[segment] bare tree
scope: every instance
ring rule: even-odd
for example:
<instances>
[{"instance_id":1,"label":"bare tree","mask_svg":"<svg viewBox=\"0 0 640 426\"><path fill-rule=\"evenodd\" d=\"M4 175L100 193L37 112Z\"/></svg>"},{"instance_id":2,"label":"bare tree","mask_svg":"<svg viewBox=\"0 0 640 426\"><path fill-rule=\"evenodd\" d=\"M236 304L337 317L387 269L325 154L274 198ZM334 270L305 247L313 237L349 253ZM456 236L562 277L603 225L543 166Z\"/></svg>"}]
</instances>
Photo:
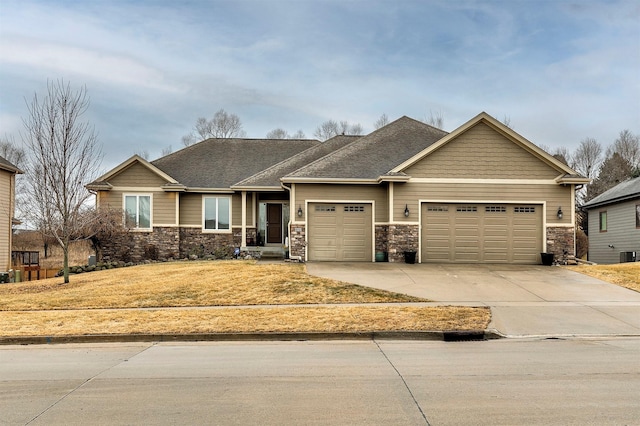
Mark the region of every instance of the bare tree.
<instances>
[{"instance_id":1,"label":"bare tree","mask_svg":"<svg viewBox=\"0 0 640 426\"><path fill-rule=\"evenodd\" d=\"M594 179L597 174L599 166L602 161L602 147L596 139L592 138L586 138L581 141L574 155L572 165L574 169L587 178Z\"/></svg>"},{"instance_id":2,"label":"bare tree","mask_svg":"<svg viewBox=\"0 0 640 426\"><path fill-rule=\"evenodd\" d=\"M631 164L617 152L614 152L611 156L605 159L600 168L597 177L587 188L587 194L585 198L586 201L590 200L629 178L633 175L633 170Z\"/></svg>"},{"instance_id":3,"label":"bare tree","mask_svg":"<svg viewBox=\"0 0 640 426\"><path fill-rule=\"evenodd\" d=\"M240 119L236 114L228 113L223 109L219 109L210 120L200 116L196 121L194 131L182 137L182 143L186 146L193 144L198 140L202 140L210 138L224 138L245 137L246 134L242 128L242 124Z\"/></svg>"},{"instance_id":4,"label":"bare tree","mask_svg":"<svg viewBox=\"0 0 640 426\"><path fill-rule=\"evenodd\" d=\"M161 154L162 157L166 156L172 153L173 152L172 147L170 144L168 147L162 149Z\"/></svg>"},{"instance_id":5,"label":"bare tree","mask_svg":"<svg viewBox=\"0 0 640 426\"><path fill-rule=\"evenodd\" d=\"M17 167L20 168L26 160L26 154L23 148L19 147L15 140L12 136L4 135L6 136L0 139L0 155L7 160Z\"/></svg>"},{"instance_id":6,"label":"bare tree","mask_svg":"<svg viewBox=\"0 0 640 426\"><path fill-rule=\"evenodd\" d=\"M338 135L361 135L363 131L362 127L359 123L353 124L348 123L348 121L342 121L338 122L334 120L327 120L317 127L314 132L314 136L323 141L327 140Z\"/></svg>"},{"instance_id":7,"label":"bare tree","mask_svg":"<svg viewBox=\"0 0 640 426\"><path fill-rule=\"evenodd\" d=\"M569 165L572 161L572 156L568 149L565 147L559 147L554 150L554 151L552 155L557 159L566 165Z\"/></svg>"},{"instance_id":8,"label":"bare tree","mask_svg":"<svg viewBox=\"0 0 640 426\"><path fill-rule=\"evenodd\" d=\"M640 135L636 135L627 130L620 131L620 133L618 138L614 141L613 145L607 148L606 156L611 157L613 153L617 153L628 162L632 169L640 169Z\"/></svg>"},{"instance_id":9,"label":"bare tree","mask_svg":"<svg viewBox=\"0 0 640 426\"><path fill-rule=\"evenodd\" d=\"M297 130L294 134L291 135L291 139L305 139L306 137L305 133L301 130Z\"/></svg>"},{"instance_id":10,"label":"bare tree","mask_svg":"<svg viewBox=\"0 0 640 426\"><path fill-rule=\"evenodd\" d=\"M28 149L29 160L26 167L26 172L29 182L29 196L35 205L31 212L31 220L48 235L54 238L62 246L64 260L63 266L65 283L69 283L69 243L80 234L79 230L87 226L88 219L85 213L88 208L87 202L92 195L83 187L87 183L96 178L102 158L102 154L94 128L86 121L82 121L90 103L86 87L74 90L62 80L48 83L46 95L42 98L35 94L31 102L27 104L28 116L23 121L26 131L23 139Z\"/></svg>"},{"instance_id":11,"label":"bare tree","mask_svg":"<svg viewBox=\"0 0 640 426\"><path fill-rule=\"evenodd\" d=\"M431 109L429 115L429 116L425 118L424 122L438 129L443 129L444 125L444 118L443 113L439 110L434 113Z\"/></svg>"},{"instance_id":12,"label":"bare tree","mask_svg":"<svg viewBox=\"0 0 640 426\"><path fill-rule=\"evenodd\" d=\"M288 132L281 128L277 128L267 133L266 138L269 139L286 139L290 138Z\"/></svg>"},{"instance_id":13,"label":"bare tree","mask_svg":"<svg viewBox=\"0 0 640 426\"><path fill-rule=\"evenodd\" d=\"M511 129L512 129L511 123L511 119L510 116L504 115L502 122L505 126Z\"/></svg>"},{"instance_id":14,"label":"bare tree","mask_svg":"<svg viewBox=\"0 0 640 426\"><path fill-rule=\"evenodd\" d=\"M375 121L374 125L375 129L378 129L385 126L390 123L388 116L384 113Z\"/></svg>"}]
</instances>

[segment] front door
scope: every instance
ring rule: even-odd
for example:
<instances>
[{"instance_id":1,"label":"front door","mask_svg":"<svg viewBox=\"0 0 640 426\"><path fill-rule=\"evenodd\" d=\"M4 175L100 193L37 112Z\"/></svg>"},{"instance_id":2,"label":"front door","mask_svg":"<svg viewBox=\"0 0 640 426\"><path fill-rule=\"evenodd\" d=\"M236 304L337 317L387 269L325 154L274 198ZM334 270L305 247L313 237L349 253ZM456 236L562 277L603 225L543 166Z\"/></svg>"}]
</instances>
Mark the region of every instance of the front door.
<instances>
[{"instance_id":1,"label":"front door","mask_svg":"<svg viewBox=\"0 0 640 426\"><path fill-rule=\"evenodd\" d=\"M273 243L282 243L282 204L267 204L266 239L266 244Z\"/></svg>"}]
</instances>

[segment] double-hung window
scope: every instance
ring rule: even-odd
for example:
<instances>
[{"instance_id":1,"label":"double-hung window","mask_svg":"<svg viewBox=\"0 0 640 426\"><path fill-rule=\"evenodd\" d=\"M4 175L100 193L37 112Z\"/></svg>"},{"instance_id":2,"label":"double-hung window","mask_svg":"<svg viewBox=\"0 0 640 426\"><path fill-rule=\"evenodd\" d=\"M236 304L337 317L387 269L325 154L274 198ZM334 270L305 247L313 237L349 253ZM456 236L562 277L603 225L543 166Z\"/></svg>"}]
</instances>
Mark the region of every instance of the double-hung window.
<instances>
[{"instance_id":1,"label":"double-hung window","mask_svg":"<svg viewBox=\"0 0 640 426\"><path fill-rule=\"evenodd\" d=\"M607 211L602 211L600 212L599 213L599 231L602 232L606 232L607 230Z\"/></svg>"},{"instance_id":2,"label":"double-hung window","mask_svg":"<svg viewBox=\"0 0 640 426\"><path fill-rule=\"evenodd\" d=\"M125 216L125 225L130 228L135 229L151 229L151 195L134 194L124 194Z\"/></svg>"},{"instance_id":3,"label":"double-hung window","mask_svg":"<svg viewBox=\"0 0 640 426\"><path fill-rule=\"evenodd\" d=\"M231 202L230 197L219 197L205 196L203 199L203 229L207 231L230 231L231 229L230 223L231 213Z\"/></svg>"}]
</instances>

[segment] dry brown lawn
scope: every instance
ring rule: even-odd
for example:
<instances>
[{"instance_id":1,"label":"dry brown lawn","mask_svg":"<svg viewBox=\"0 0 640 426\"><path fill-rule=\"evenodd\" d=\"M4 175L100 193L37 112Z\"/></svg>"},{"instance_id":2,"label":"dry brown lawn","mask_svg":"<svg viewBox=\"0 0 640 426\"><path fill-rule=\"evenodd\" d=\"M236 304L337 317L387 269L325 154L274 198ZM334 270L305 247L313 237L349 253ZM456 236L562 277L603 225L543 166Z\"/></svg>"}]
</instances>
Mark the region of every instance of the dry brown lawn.
<instances>
[{"instance_id":1,"label":"dry brown lawn","mask_svg":"<svg viewBox=\"0 0 640 426\"><path fill-rule=\"evenodd\" d=\"M640 292L640 262L633 263L626 263L607 265L588 265L570 266L569 269L627 288L633 290Z\"/></svg>"},{"instance_id":2,"label":"dry brown lawn","mask_svg":"<svg viewBox=\"0 0 640 426\"><path fill-rule=\"evenodd\" d=\"M490 312L488 308L373 305L352 306L347 304L424 302L425 300L401 294L383 291L308 275L303 264L260 264L242 261L216 261L212 262L174 262L115 269L71 276L71 283L64 286L60 278L0 286L0 322L3 326L0 335L5 337L104 334L220 333L239 332L351 332L429 330L484 330L490 321Z\"/></svg>"}]
</instances>

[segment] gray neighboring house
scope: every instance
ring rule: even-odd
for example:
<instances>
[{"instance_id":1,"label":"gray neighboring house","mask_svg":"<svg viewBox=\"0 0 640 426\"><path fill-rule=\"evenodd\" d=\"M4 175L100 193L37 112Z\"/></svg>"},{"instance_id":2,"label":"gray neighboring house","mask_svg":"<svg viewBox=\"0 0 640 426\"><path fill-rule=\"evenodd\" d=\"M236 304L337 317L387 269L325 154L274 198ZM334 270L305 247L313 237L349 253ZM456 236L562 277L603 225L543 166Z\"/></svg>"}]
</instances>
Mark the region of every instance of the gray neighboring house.
<instances>
[{"instance_id":1,"label":"gray neighboring house","mask_svg":"<svg viewBox=\"0 0 640 426\"><path fill-rule=\"evenodd\" d=\"M633 260L633 254L628 254L635 252L635 260L640 260L640 176L621 183L586 203L583 207L588 212L589 260L596 263L609 264Z\"/></svg>"}]
</instances>

